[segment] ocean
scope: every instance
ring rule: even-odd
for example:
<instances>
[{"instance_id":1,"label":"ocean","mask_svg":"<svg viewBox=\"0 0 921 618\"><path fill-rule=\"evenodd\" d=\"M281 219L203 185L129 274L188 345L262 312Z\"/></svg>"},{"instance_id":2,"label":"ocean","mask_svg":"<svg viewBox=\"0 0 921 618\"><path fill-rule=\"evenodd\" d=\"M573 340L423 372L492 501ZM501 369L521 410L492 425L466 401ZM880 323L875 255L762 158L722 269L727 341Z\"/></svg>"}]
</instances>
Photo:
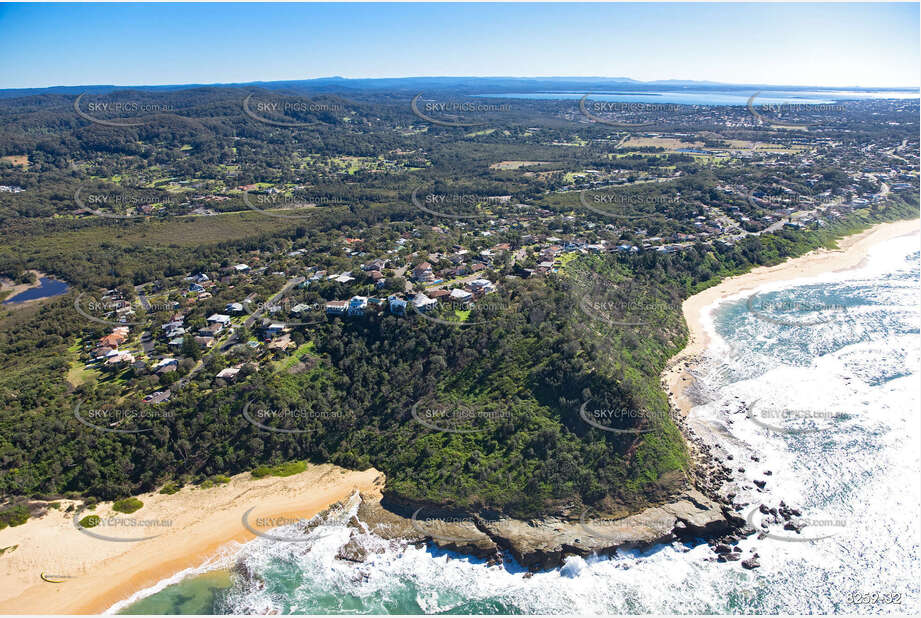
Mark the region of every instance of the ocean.
<instances>
[{"instance_id":1,"label":"ocean","mask_svg":"<svg viewBox=\"0 0 921 618\"><path fill-rule=\"evenodd\" d=\"M761 567L749 572L737 562L718 563L707 544L671 544L608 558L570 558L562 568L527 577L516 565L494 566L460 555L363 536L366 545L379 551L361 565L336 559L337 550L350 537L345 523L358 503L310 531L304 543L280 543L261 538L235 548L233 557L213 564L236 565L232 571L208 567L177 576L112 608L115 613L189 613L454 614L841 613L874 614L918 612L921 575L921 426L919 422L919 378L921 374L921 315L919 311L919 234L876 245L859 269L773 285L720 303L708 313L713 342L697 371L697 404L687 419L698 435L713 444L737 473L731 489L753 524L767 534L762 539L752 535L740 543L746 557L757 551ZM758 506L778 507L781 501L801 512L799 532L765 520Z\"/></svg>"},{"instance_id":2,"label":"ocean","mask_svg":"<svg viewBox=\"0 0 921 618\"><path fill-rule=\"evenodd\" d=\"M746 106L751 96L758 93L757 98L752 103L757 106L770 105L826 105L846 100L901 99L919 99L918 90L901 89L897 90L817 90L801 89L789 90L753 87L749 89L735 88L730 89L715 87L660 87L654 90L640 88L632 89L626 86L622 89L590 93L590 100L629 103L653 103L679 105ZM548 91L544 92L486 94L476 95L485 98L547 100L578 100L588 93L571 91Z\"/></svg>"}]
</instances>

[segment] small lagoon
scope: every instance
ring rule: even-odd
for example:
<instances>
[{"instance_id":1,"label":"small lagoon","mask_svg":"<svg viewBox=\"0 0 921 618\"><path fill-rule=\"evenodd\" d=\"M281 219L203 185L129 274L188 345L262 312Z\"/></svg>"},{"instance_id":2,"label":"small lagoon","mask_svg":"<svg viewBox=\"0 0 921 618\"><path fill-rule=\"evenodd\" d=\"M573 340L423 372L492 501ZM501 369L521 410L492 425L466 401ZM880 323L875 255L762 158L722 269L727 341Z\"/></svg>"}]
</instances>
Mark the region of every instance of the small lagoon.
<instances>
[{"instance_id":1,"label":"small lagoon","mask_svg":"<svg viewBox=\"0 0 921 618\"><path fill-rule=\"evenodd\" d=\"M42 277L40 280L40 285L23 291L8 299L4 300L2 304L15 304L33 300L48 298L64 294L69 288L68 284L57 279Z\"/></svg>"}]
</instances>

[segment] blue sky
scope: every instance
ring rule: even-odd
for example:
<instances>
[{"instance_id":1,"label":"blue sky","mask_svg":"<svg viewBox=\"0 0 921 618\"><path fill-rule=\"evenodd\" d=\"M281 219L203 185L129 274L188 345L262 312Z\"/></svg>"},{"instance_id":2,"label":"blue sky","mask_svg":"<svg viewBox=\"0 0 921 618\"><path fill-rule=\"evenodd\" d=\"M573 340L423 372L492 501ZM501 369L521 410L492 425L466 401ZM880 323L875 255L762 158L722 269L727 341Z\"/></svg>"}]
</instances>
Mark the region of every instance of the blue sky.
<instances>
[{"instance_id":1,"label":"blue sky","mask_svg":"<svg viewBox=\"0 0 921 618\"><path fill-rule=\"evenodd\" d=\"M99 84L138 85L264 81L320 77L491 76L604 76L640 79L689 79L744 83L867 87L919 86L919 4L237 4L0 4L0 88Z\"/></svg>"}]
</instances>

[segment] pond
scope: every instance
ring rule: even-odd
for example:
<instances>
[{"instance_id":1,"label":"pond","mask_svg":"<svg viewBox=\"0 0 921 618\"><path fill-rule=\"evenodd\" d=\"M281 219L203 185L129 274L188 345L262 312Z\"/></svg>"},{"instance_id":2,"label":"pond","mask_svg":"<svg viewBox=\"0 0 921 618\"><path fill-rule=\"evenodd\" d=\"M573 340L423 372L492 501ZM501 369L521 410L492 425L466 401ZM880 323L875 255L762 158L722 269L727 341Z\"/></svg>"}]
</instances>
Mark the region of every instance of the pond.
<instances>
[{"instance_id":1,"label":"pond","mask_svg":"<svg viewBox=\"0 0 921 618\"><path fill-rule=\"evenodd\" d=\"M65 293L70 287L64 282L51 278L41 277L39 286L28 289L4 301L3 304L11 304L57 296Z\"/></svg>"}]
</instances>

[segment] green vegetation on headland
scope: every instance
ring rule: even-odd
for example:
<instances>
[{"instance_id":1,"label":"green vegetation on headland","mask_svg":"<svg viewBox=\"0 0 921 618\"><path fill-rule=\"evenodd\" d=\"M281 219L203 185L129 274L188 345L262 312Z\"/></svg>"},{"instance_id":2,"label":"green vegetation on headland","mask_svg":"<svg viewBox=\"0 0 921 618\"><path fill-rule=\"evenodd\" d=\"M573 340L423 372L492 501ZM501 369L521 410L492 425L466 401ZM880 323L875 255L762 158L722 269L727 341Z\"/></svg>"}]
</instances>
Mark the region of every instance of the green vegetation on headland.
<instances>
[{"instance_id":1,"label":"green vegetation on headland","mask_svg":"<svg viewBox=\"0 0 921 618\"><path fill-rule=\"evenodd\" d=\"M271 466L260 466L254 469L251 474L255 478L263 478L268 476L285 477L294 475L305 471L308 463L304 461L290 461Z\"/></svg>"},{"instance_id":2,"label":"green vegetation on headland","mask_svg":"<svg viewBox=\"0 0 921 618\"><path fill-rule=\"evenodd\" d=\"M0 529L6 528L8 526L16 526L24 524L28 519L30 515L28 508L22 505L18 505L0 511Z\"/></svg>"},{"instance_id":3,"label":"green vegetation on headland","mask_svg":"<svg viewBox=\"0 0 921 618\"><path fill-rule=\"evenodd\" d=\"M657 381L667 359L683 347L687 335L680 312L681 299L732 274L801 254L877 222L911 216L911 206L894 202L888 208L855 212L849 219L821 228L750 237L732 247L699 247L673 254L585 256L571 263L563 278L509 282L501 299L508 309L469 316L474 325L462 328L387 315L348 322L332 320L310 327L319 364L312 371L290 374L265 368L242 383L217 391L191 384L165 404L175 415L175 422L149 422L151 431L133 434L92 433L74 419L72 409L78 397L102 402L111 386L79 387L69 395L62 379L68 368L64 351L83 325L74 316L71 296L50 301L28 313L14 312L3 319L0 388L11 402L0 420L5 461L2 491L19 495L92 495L106 500L152 490L169 478L200 477L208 487L218 475L240 473L263 461L252 474L283 476L302 469L304 459L356 468L373 465L388 474L388 492L403 499L470 508L497 508L522 517L576 501L615 509L635 507L665 493L689 465L682 438L666 414L668 402ZM459 428L482 430L461 434L434 430L413 419L412 406L418 402L459 403L483 414ZM645 410L650 414L619 426L644 429L642 433L613 434L587 425L578 414L585 401L593 408ZM241 411L246 402L257 402L269 409L291 411L271 425L304 433L285 434L260 430L244 419ZM43 349L38 365L30 350ZM616 322L643 323L625 327Z\"/></svg>"},{"instance_id":4,"label":"green vegetation on headland","mask_svg":"<svg viewBox=\"0 0 921 618\"><path fill-rule=\"evenodd\" d=\"M89 127L72 114L72 100L54 95L0 104L0 114L16 114L16 122L0 124L0 155L27 153L28 168L0 166L2 182L25 190L0 194L0 274L19 281L30 268L58 276L75 288L64 296L0 313L0 496L115 500L143 492L173 493L186 486L207 490L246 470L256 478L297 474L310 462L328 462L351 468L377 467L387 475L387 492L396 499L471 509L496 509L522 518L588 506L621 514L664 499L683 484L690 460L658 380L665 363L687 342L680 302L723 278L804 253L877 222L917 216L917 172L903 156L917 134L917 104L863 102L819 132L781 134L746 122L744 108L705 114L715 125L695 128L695 148L720 149L720 160L673 151L684 142L564 118L571 102L527 102L494 132L422 126L403 103L363 100L354 104L349 121L325 115L326 126L306 131L280 130L227 111L241 100L234 89L158 94L178 107L192 103L205 120L160 115L138 130ZM324 315L323 304L343 298L404 295L435 285L412 275L426 261L453 288L481 275L498 288L474 303L397 316L386 310L345 317ZM144 285L150 309L137 302L128 340L118 344L144 360L111 365L89 354L114 326L88 320L75 309L76 296L116 288L109 300L138 299L135 285ZM262 304L287 285L295 302L320 308L286 332L284 345L266 334L265 324L225 307L249 299ZM124 206L137 191L156 194L144 216L116 220L77 207L76 190L113 196ZM410 201L413 186L442 195L475 194L470 220L433 216ZM294 221L251 211L243 191L269 210L278 198L310 201ZM235 341L222 330L200 344L191 333L208 329L207 316L232 312ZM691 110L668 127L675 134L698 122ZM177 312L187 332L162 336ZM150 371L162 359L178 361L167 371ZM141 399L170 389L169 398L158 403ZM7 521L21 523L22 511L3 510ZM300 322L287 303L277 316ZM207 273L208 291L192 280ZM101 409L124 415L90 417ZM881 174L894 190L886 195Z\"/></svg>"}]
</instances>

